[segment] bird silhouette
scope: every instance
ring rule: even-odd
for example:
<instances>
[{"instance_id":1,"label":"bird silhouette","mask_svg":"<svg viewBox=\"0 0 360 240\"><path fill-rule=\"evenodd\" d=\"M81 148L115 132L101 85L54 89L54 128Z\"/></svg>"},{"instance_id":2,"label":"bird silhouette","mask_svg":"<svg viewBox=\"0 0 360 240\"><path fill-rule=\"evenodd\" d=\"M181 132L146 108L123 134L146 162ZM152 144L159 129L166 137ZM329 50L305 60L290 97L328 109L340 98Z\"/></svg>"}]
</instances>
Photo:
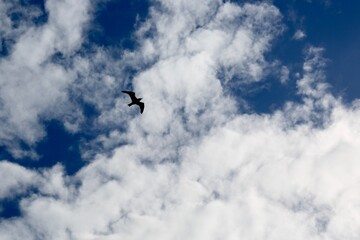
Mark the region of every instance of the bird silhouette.
<instances>
[{"instance_id":1,"label":"bird silhouette","mask_svg":"<svg viewBox=\"0 0 360 240\"><path fill-rule=\"evenodd\" d=\"M130 97L132 102L128 104L129 107L135 104L136 106L137 104L140 108L140 113L142 114L144 110L145 105L142 101L141 103L142 98L138 98L136 97L134 92L130 91L121 91L124 93L128 94Z\"/></svg>"}]
</instances>

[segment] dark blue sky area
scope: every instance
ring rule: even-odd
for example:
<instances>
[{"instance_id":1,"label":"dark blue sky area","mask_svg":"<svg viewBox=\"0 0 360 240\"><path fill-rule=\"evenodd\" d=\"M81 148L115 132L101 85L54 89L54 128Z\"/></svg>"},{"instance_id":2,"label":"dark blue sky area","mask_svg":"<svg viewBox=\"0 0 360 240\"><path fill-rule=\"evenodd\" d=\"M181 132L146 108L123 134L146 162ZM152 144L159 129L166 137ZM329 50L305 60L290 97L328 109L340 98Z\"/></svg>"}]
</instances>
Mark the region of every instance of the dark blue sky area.
<instances>
[{"instance_id":1,"label":"dark blue sky area","mask_svg":"<svg viewBox=\"0 0 360 240\"><path fill-rule=\"evenodd\" d=\"M93 22L93 27L90 31L89 36L89 40L97 45L110 46L115 46L125 48L134 48L134 42L132 38L132 34L135 29L137 23L142 21L147 17L149 4L147 0L113 0L98 5L99 9L97 12Z\"/></svg>"},{"instance_id":2,"label":"dark blue sky area","mask_svg":"<svg viewBox=\"0 0 360 240\"><path fill-rule=\"evenodd\" d=\"M302 47L310 44L316 46L326 48L325 56L329 60L327 71L327 81L332 84L334 92L343 96L346 101L350 101L360 97L360 5L360 1L328 1L328 4L319 0L310 2L303 0L289 1L275 0L275 5L280 9L284 16L284 20L288 28L284 36L289 43L281 42L283 49L279 50L285 61L289 59L289 63L298 58L291 55L297 56ZM305 31L307 36L302 42L302 46L294 41L288 41L297 29L301 29ZM286 52L290 53L287 56Z\"/></svg>"},{"instance_id":3,"label":"dark blue sky area","mask_svg":"<svg viewBox=\"0 0 360 240\"><path fill-rule=\"evenodd\" d=\"M68 132L64 129L63 124L57 121L51 121L44 123L46 127L47 136L39 142L36 146L34 150L39 154L39 159L32 159L28 158L24 159L14 159L4 147L0 147L0 159L6 159L20 164L28 168L45 168L54 166L56 163L61 162L64 166L67 174L71 175L77 172L86 162L81 161L80 150L80 145L81 141L85 139L89 135L83 134L72 134ZM31 149L24 143L20 143L23 149Z\"/></svg>"},{"instance_id":4,"label":"dark blue sky area","mask_svg":"<svg viewBox=\"0 0 360 240\"><path fill-rule=\"evenodd\" d=\"M40 156L40 158L35 160L27 158L23 159L15 159L8 153L4 147L0 147L0 159L6 159L31 169L47 168L51 167L60 162L62 163L67 174L72 175L76 173L85 163L81 158L79 145L81 141L87 135L81 134L74 134L68 133L60 122L56 121L52 121L45 123L46 126L47 136L39 142L35 149ZM18 204L22 197L16 196L11 199L0 199L0 218L8 218L21 215ZM29 148L24 144L22 144L24 149ZM24 195L33 193L30 191Z\"/></svg>"},{"instance_id":5,"label":"dark blue sky area","mask_svg":"<svg viewBox=\"0 0 360 240\"><path fill-rule=\"evenodd\" d=\"M264 113L270 112L282 106L285 101L297 101L300 99L296 94L296 80L293 75L296 72L301 72L304 59L304 49L309 46L321 47L325 48L324 57L329 61L326 69L327 81L332 86L331 91L334 95L342 97L345 102L349 102L360 97L360 1L337 1L315 0L311 1L301 0L274 0L274 4L279 8L283 16L283 21L286 27L284 33L273 41L273 48L271 52L267 54L267 60L272 61L277 59L290 68L293 74L290 77L290 81L285 85L279 84L276 76L270 75L265 82L261 82L257 84L258 90L250 92L244 92L238 91L241 96L245 96L255 112ZM306 38L298 41L292 38L297 30L303 30L306 34Z\"/></svg>"}]
</instances>

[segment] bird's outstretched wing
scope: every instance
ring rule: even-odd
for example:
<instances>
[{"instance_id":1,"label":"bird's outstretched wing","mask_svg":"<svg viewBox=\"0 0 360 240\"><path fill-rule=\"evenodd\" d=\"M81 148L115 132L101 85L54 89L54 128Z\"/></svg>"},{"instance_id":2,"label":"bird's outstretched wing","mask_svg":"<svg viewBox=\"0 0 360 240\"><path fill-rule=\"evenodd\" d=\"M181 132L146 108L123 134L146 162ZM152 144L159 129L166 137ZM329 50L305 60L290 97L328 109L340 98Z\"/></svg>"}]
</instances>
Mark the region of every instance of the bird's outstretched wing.
<instances>
[{"instance_id":1,"label":"bird's outstretched wing","mask_svg":"<svg viewBox=\"0 0 360 240\"><path fill-rule=\"evenodd\" d=\"M141 114L143 113L145 105L143 102L139 102L138 105L139 105Z\"/></svg>"},{"instance_id":2,"label":"bird's outstretched wing","mask_svg":"<svg viewBox=\"0 0 360 240\"><path fill-rule=\"evenodd\" d=\"M130 91L121 91L124 93L128 94L130 97L132 101L136 101L137 99L134 92Z\"/></svg>"}]
</instances>

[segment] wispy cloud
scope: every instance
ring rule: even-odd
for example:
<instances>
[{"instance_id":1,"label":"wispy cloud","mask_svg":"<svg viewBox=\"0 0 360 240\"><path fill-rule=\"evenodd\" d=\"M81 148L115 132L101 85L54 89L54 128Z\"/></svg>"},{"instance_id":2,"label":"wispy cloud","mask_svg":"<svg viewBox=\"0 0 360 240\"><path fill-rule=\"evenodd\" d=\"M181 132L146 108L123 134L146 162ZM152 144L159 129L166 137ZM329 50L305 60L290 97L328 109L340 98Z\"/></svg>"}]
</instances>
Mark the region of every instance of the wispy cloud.
<instances>
[{"instance_id":1,"label":"wispy cloud","mask_svg":"<svg viewBox=\"0 0 360 240\"><path fill-rule=\"evenodd\" d=\"M290 72L289 68L285 66L282 66L280 70L280 80L282 84L283 82L283 84L287 82L289 80L289 76Z\"/></svg>"},{"instance_id":2,"label":"wispy cloud","mask_svg":"<svg viewBox=\"0 0 360 240\"><path fill-rule=\"evenodd\" d=\"M293 39L297 40L301 40L305 38L306 38L306 36L305 32L301 30L297 30L293 36Z\"/></svg>"}]
</instances>

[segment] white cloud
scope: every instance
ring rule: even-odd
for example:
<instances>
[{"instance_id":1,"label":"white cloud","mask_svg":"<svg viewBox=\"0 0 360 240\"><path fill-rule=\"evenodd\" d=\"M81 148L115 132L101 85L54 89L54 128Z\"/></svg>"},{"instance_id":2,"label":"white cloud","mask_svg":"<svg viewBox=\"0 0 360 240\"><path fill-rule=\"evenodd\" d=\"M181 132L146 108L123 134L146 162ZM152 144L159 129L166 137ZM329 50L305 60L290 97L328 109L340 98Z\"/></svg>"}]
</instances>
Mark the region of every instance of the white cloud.
<instances>
[{"instance_id":1,"label":"white cloud","mask_svg":"<svg viewBox=\"0 0 360 240\"><path fill-rule=\"evenodd\" d=\"M326 65L327 60L323 58L322 53L324 50L323 48L309 47L306 51L305 61L303 65L303 75L297 82L298 93L302 96L303 105L294 106L292 103L288 104L287 109L291 109L290 111L297 121L305 121L314 125L321 125L327 122L334 108L341 104L339 100L334 97L329 91L330 85L325 82L325 75L324 68ZM292 108L296 108L297 110L293 112Z\"/></svg>"},{"instance_id":2,"label":"white cloud","mask_svg":"<svg viewBox=\"0 0 360 240\"><path fill-rule=\"evenodd\" d=\"M306 38L306 34L305 32L301 30L297 30L294 35L293 38L293 39L297 40L301 40L305 38Z\"/></svg>"},{"instance_id":3,"label":"white cloud","mask_svg":"<svg viewBox=\"0 0 360 240\"><path fill-rule=\"evenodd\" d=\"M1 3L0 8L5 14L0 20L6 23L3 30L6 36L15 42L9 49L9 55L0 60L0 116L1 120L0 127L0 143L8 146L14 155L19 150L15 143L20 139L31 146L44 136L45 132L40 122L44 119L60 118L66 116L70 111L74 111L68 101L67 88L76 77L62 65L52 62L53 54L60 53L66 56L71 56L80 46L83 40L82 35L85 23L88 21L90 8L88 1L54 1L50 0L45 2L48 15L48 21L41 25L35 25L30 21L24 23L25 27L17 28L12 28L10 18L6 17L11 8L9 3ZM21 152L17 157L22 157Z\"/></svg>"},{"instance_id":4,"label":"white cloud","mask_svg":"<svg viewBox=\"0 0 360 240\"><path fill-rule=\"evenodd\" d=\"M155 13L148 23L154 25L158 37L151 40L145 41L144 47L147 54L153 48L153 55L161 53L161 59L175 55L186 55L191 54L206 53L210 59L216 67L223 67L226 73L226 80L230 80L235 74L245 80L257 80L261 79L263 66L265 62L262 54L268 50L271 39L281 32L282 28L280 24L280 12L274 7L267 4L254 5L248 4L241 6L228 2L221 4L217 1L212 1L207 4L201 3L194 4L186 11L199 11L199 14L183 14L183 9L174 7L166 10L170 12L166 14L161 14L164 9L153 10ZM141 29L140 34L145 30Z\"/></svg>"},{"instance_id":5,"label":"white cloud","mask_svg":"<svg viewBox=\"0 0 360 240\"><path fill-rule=\"evenodd\" d=\"M12 1L2 1L0 4L0 32L1 40L6 44L8 48L12 47L14 40L17 40L19 36L25 32L32 24L34 19L35 19L41 15L41 11L36 8L28 6L28 7L21 6L20 1L18 0ZM23 16L21 17L13 17L15 16Z\"/></svg>"},{"instance_id":6,"label":"white cloud","mask_svg":"<svg viewBox=\"0 0 360 240\"><path fill-rule=\"evenodd\" d=\"M89 77L87 81L70 85L87 99L93 99L101 113L97 121L98 126L113 127L108 134L102 134L97 140L110 149L117 146L112 154L99 154L73 177L66 176L60 165L37 172L24 169L14 164L3 163L17 177L4 187L4 195L9 193L10 188L27 182L26 175L36 176L38 192L21 200L22 216L0 222L0 235L4 239L252 239L331 239L359 239L359 217L356 210L359 204L359 184L360 180L358 155L360 147L359 104L355 102L348 108L331 94L325 80L326 61L322 56L323 49L312 47L306 49L303 69L297 81L298 93L303 102L287 104L273 114L251 114L239 113L236 103L226 90L230 81L240 78L244 83L262 80L262 71L267 65L263 54L269 50L271 40L281 31L280 14L276 8L268 4L239 4L215 2L164 1L151 10L151 14L138 33L140 48L133 52L125 52L122 60L111 65L106 57L106 51L99 51L94 59L76 58L72 74L90 74L94 63L104 63L106 75ZM123 70L113 70L122 63L138 63L138 74L132 79L136 92L145 99L146 107L144 114L133 116L125 103L125 96L110 99L106 94ZM226 69L226 80L217 76L222 68ZM145 37L147 29L152 29L153 37ZM119 131L116 127L126 125L126 132ZM100 86L99 92L90 94L95 87ZM70 44L76 48L77 40Z\"/></svg>"},{"instance_id":7,"label":"white cloud","mask_svg":"<svg viewBox=\"0 0 360 240\"><path fill-rule=\"evenodd\" d=\"M0 199L2 199L13 196L15 194L19 194L23 192L28 186L35 185L37 181L36 182L37 177L35 173L27 169L16 164L5 161L0 161L0 175L2 178L2 183L0 189Z\"/></svg>"}]
</instances>

